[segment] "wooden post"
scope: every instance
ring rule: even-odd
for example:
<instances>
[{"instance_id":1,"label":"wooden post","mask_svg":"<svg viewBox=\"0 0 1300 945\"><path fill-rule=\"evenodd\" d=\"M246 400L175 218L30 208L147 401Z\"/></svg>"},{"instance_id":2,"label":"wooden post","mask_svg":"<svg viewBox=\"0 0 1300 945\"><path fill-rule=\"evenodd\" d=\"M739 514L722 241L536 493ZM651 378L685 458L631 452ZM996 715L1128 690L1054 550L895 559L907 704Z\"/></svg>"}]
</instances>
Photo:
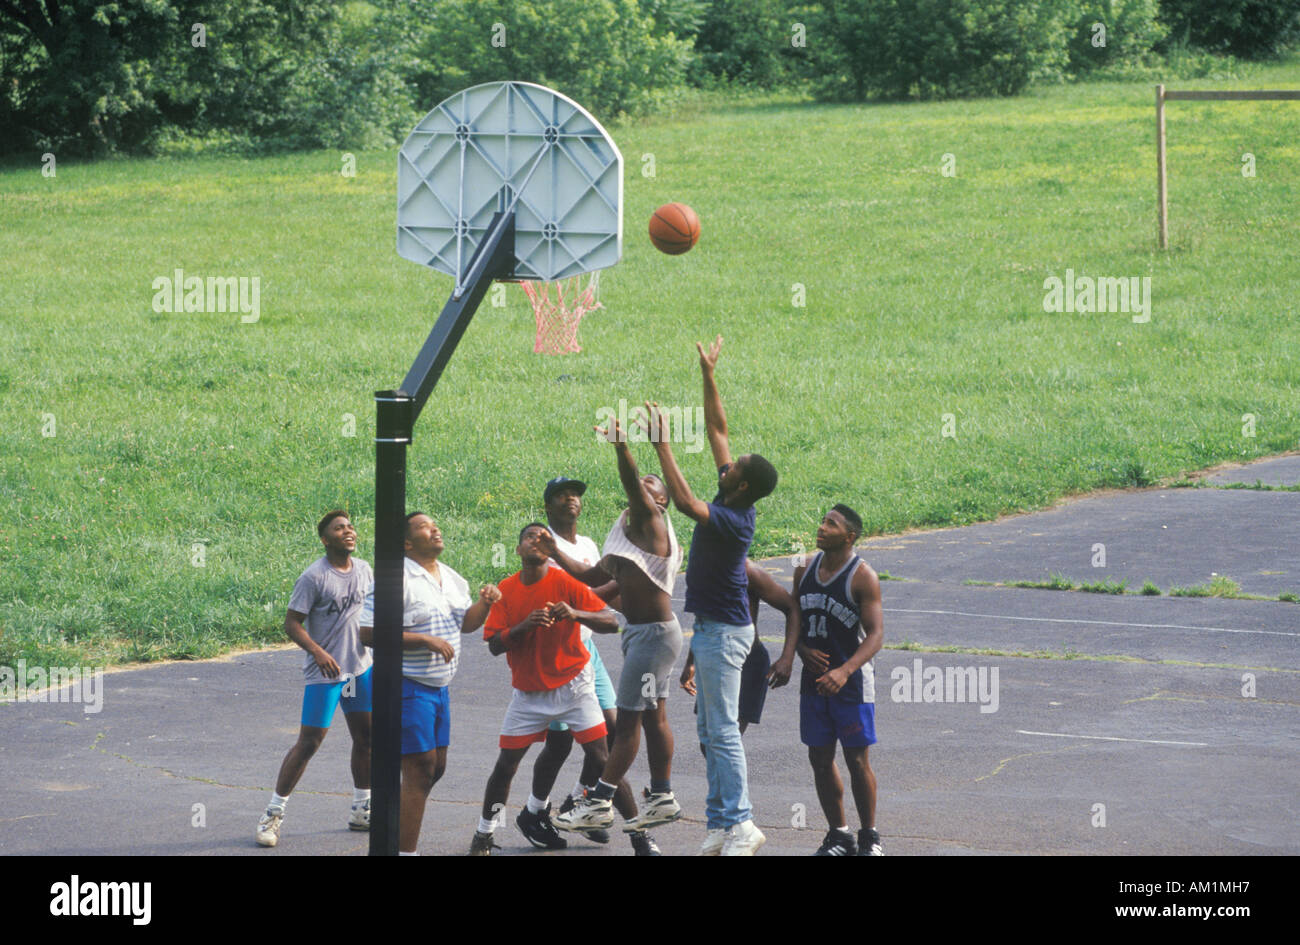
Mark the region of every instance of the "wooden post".
<instances>
[{"instance_id":1,"label":"wooden post","mask_svg":"<svg viewBox=\"0 0 1300 945\"><path fill-rule=\"evenodd\" d=\"M1165 86L1161 84L1156 86L1156 126L1157 150L1159 249L1168 250L1168 217L1167 194L1166 159L1165 92Z\"/></svg>"},{"instance_id":2,"label":"wooden post","mask_svg":"<svg viewBox=\"0 0 1300 945\"><path fill-rule=\"evenodd\" d=\"M1156 116L1158 183L1159 248L1168 250L1168 219L1165 118L1165 101L1300 101L1300 90L1165 90L1165 85L1156 85Z\"/></svg>"}]
</instances>

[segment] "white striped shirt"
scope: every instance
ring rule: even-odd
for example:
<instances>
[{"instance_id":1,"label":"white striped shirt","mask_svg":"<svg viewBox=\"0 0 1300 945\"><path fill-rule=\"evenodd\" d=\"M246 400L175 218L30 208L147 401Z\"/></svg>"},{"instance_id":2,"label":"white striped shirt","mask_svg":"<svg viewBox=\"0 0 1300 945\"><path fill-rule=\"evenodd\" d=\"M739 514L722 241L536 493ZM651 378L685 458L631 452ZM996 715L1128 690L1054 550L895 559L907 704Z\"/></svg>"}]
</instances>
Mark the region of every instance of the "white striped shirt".
<instances>
[{"instance_id":1,"label":"white striped shirt","mask_svg":"<svg viewBox=\"0 0 1300 945\"><path fill-rule=\"evenodd\" d=\"M409 557L405 559L403 628L405 632L432 633L450 643L455 651L450 664L441 656L426 648L403 649L402 671L404 677L431 687L448 686L457 671L461 647L461 626L465 613L472 604L467 581L446 564L438 562L440 582L420 564ZM360 620L360 626L374 626L374 588L373 583L365 598Z\"/></svg>"},{"instance_id":2,"label":"white striped shirt","mask_svg":"<svg viewBox=\"0 0 1300 945\"><path fill-rule=\"evenodd\" d=\"M663 512L669 543L669 554L665 557L652 554L638 547L627 537L626 528L628 510L624 510L612 527L604 543L602 562L608 557L615 556L629 561L638 566L657 587L671 595L676 575L680 569L683 555L670 518Z\"/></svg>"}]
</instances>

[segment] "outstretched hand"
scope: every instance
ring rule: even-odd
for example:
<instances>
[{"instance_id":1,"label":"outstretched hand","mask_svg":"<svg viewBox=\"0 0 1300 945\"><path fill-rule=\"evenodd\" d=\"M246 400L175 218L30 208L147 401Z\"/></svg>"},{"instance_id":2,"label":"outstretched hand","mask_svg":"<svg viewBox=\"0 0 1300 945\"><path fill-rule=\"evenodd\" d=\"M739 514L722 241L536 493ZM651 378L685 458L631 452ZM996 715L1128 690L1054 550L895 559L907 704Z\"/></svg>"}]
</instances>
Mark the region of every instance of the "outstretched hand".
<instances>
[{"instance_id":1,"label":"outstretched hand","mask_svg":"<svg viewBox=\"0 0 1300 945\"><path fill-rule=\"evenodd\" d=\"M701 369L707 371L712 371L716 366L723 339L720 333L714 341L707 352L706 352L702 343L697 342L697 351L699 352Z\"/></svg>"},{"instance_id":2,"label":"outstretched hand","mask_svg":"<svg viewBox=\"0 0 1300 945\"><path fill-rule=\"evenodd\" d=\"M548 530L535 529L533 539L535 546L549 557L554 557L557 552L557 548L554 535Z\"/></svg>"},{"instance_id":3,"label":"outstretched hand","mask_svg":"<svg viewBox=\"0 0 1300 945\"><path fill-rule=\"evenodd\" d=\"M594 427L595 432L604 439L613 444L626 443L627 439L626 431L624 431L616 418L611 418L608 428L603 428L599 426Z\"/></svg>"},{"instance_id":4,"label":"outstretched hand","mask_svg":"<svg viewBox=\"0 0 1300 945\"><path fill-rule=\"evenodd\" d=\"M670 423L667 414L661 411L657 402L646 401L643 408L636 416L636 421L639 427L644 430L652 443L665 443L670 442Z\"/></svg>"}]
</instances>

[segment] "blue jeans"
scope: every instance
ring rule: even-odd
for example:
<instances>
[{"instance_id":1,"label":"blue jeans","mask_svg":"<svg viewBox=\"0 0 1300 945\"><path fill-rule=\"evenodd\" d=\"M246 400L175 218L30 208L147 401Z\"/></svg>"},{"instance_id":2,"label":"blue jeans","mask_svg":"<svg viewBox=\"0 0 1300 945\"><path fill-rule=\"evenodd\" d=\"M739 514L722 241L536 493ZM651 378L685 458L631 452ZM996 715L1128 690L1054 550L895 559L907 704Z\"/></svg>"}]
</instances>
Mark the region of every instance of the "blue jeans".
<instances>
[{"instance_id":1,"label":"blue jeans","mask_svg":"<svg viewBox=\"0 0 1300 945\"><path fill-rule=\"evenodd\" d=\"M708 829L726 829L752 819L747 787L747 767L738 721L742 668L752 646L755 631L753 625L736 626L697 616L691 643L696 669L698 736L705 749L708 792L706 807Z\"/></svg>"}]
</instances>

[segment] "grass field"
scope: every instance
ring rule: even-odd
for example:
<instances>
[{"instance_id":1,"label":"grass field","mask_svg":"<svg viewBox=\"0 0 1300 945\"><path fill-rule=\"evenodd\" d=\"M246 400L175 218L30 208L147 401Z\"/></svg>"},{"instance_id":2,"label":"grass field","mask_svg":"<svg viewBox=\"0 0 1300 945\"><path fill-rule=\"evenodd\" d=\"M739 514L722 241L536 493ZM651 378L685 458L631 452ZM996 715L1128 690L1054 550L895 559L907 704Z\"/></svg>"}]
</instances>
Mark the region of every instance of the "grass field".
<instances>
[{"instance_id":1,"label":"grass field","mask_svg":"<svg viewBox=\"0 0 1300 945\"><path fill-rule=\"evenodd\" d=\"M872 533L982 520L1100 487L1146 485L1216 463L1295 449L1300 441L1300 260L1300 107L1293 103L1173 103L1169 110L1172 252L1155 250L1153 91L1140 83L1050 87L1013 100L828 107L781 101L689 108L672 117L611 128L626 160L625 260L602 278L602 309L582 323L583 353L560 358L532 354L533 317L520 288L509 286L506 307L481 307L419 423L410 456L409 506L432 512L447 534L446 560L473 582L509 574L518 527L539 514L542 483L560 473L590 481L583 527L599 541L621 502L611 452L589 432L600 408L650 398L692 410L701 402L694 341L725 335L719 374L737 453L760 451L782 472L778 491L760 506L755 556L810 546L819 514L836 500L858 508ZM0 170L0 500L10 513L0 538L0 664L22 657L50 664L209 656L227 648L276 640L293 579L320 551L312 525L330 507L349 508L371 559L374 390L399 384L450 290L450 280L399 259L394 250L395 151L357 154L357 176L345 179L337 151L269 158L59 163L56 178L42 177L39 163ZM1044 312L1044 279L1069 270L1085 276L1151 277L1151 322L1135 325L1129 315ZM152 282L179 267L190 275L260 278L260 320L246 325L237 313L155 313ZM657 254L643 233L653 207L674 199L694 206L704 223L701 244L682 258ZM1177 82L1177 87L1300 87L1300 60L1291 59L1237 82ZM678 453L696 492L712 494L709 452ZM1242 153L1255 154L1257 177L1242 177ZM944 154L954 155L956 176L940 175ZM653 154L656 177L641 174L645 154Z\"/></svg>"}]
</instances>

